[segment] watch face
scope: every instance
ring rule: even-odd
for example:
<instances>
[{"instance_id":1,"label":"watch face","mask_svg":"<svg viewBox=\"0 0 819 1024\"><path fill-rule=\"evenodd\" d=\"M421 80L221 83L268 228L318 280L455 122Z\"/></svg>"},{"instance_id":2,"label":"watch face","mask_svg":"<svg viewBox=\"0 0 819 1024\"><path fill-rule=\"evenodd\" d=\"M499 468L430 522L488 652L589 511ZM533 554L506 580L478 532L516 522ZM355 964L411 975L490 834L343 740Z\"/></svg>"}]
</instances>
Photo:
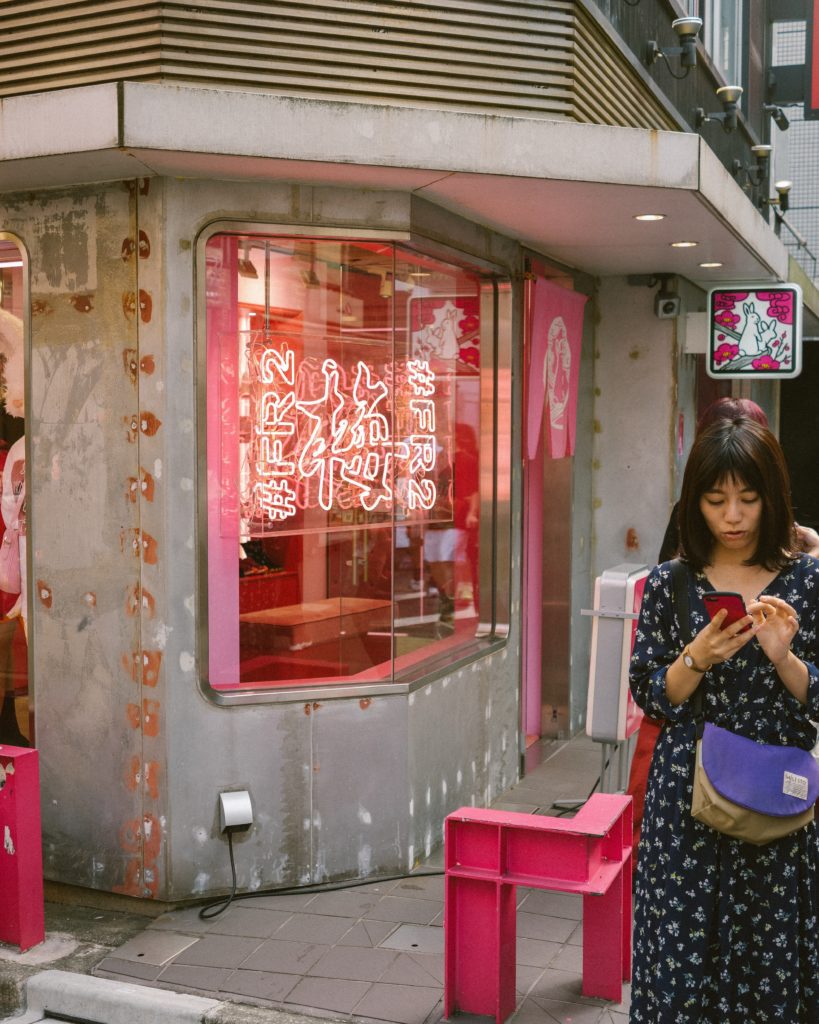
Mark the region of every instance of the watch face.
<instances>
[{"instance_id":1,"label":"watch face","mask_svg":"<svg viewBox=\"0 0 819 1024\"><path fill-rule=\"evenodd\" d=\"M692 658L689 654L684 654L683 657L684 664L689 668L693 668L694 663Z\"/></svg>"}]
</instances>

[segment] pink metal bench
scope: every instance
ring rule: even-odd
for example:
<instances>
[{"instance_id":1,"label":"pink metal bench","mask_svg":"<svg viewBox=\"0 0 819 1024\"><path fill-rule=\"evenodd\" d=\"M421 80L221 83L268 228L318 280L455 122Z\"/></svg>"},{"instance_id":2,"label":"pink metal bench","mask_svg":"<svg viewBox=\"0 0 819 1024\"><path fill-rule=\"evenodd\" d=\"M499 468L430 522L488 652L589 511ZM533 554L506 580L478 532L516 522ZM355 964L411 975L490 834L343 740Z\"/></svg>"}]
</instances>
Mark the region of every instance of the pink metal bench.
<instances>
[{"instance_id":1,"label":"pink metal bench","mask_svg":"<svg viewBox=\"0 0 819 1024\"><path fill-rule=\"evenodd\" d=\"M515 1011L516 922L516 886L583 895L583 994L620 1002L623 982L630 979L631 951L631 858L632 820L631 797L596 793L572 819L462 807L448 816L445 825L445 960L444 1013L447 1018L457 1011L494 1017L501 1024Z\"/></svg>"}]
</instances>

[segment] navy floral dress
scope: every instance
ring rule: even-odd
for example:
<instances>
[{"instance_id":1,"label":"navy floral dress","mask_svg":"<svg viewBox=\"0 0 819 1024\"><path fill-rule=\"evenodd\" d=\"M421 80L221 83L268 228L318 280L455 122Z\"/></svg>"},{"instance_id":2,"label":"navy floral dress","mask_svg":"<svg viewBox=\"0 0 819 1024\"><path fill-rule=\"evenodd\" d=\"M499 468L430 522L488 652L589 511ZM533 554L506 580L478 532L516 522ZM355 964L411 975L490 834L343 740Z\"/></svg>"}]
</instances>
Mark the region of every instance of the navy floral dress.
<instances>
[{"instance_id":1,"label":"navy floral dress","mask_svg":"<svg viewBox=\"0 0 819 1024\"><path fill-rule=\"evenodd\" d=\"M647 715L666 719L651 764L639 852L636 888L631 1024L761 1024L774 1021L789 1024L819 1024L819 830L815 822L789 836L760 848L725 836L690 817L695 741L691 698L674 707L665 696L665 673L684 645L674 607L670 563L662 563L648 577L634 645L630 677L632 693ZM760 742L814 747L817 732L810 720L819 721L819 671L816 666L819 562L802 555L762 592L785 599L797 612L801 626L791 645L794 653L809 665L808 706L802 706L786 689L756 640L704 675L706 719ZM703 593L712 588L704 575L689 572L690 637L707 623Z\"/></svg>"}]
</instances>

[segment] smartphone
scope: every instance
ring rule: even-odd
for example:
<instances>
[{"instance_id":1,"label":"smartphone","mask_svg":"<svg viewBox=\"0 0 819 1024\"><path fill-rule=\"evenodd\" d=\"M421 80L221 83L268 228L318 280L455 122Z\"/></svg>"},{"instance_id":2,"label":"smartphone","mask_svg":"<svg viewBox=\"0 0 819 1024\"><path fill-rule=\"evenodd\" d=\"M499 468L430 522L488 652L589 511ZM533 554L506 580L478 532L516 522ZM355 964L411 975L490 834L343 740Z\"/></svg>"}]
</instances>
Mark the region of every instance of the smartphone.
<instances>
[{"instance_id":1,"label":"smartphone","mask_svg":"<svg viewBox=\"0 0 819 1024\"><path fill-rule=\"evenodd\" d=\"M710 619L714 618L721 609L727 609L728 613L722 624L721 629L737 622L748 614L741 595L734 592L715 592L705 592L704 597L705 606Z\"/></svg>"}]
</instances>

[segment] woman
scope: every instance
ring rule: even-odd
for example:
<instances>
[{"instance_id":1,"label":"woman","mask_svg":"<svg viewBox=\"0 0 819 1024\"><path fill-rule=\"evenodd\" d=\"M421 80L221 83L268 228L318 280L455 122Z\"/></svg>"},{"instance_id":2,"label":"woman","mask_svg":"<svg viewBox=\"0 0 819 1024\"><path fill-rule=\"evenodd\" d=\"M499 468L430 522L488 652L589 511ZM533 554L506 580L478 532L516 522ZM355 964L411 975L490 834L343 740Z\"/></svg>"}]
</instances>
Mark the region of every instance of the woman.
<instances>
[{"instance_id":1,"label":"woman","mask_svg":"<svg viewBox=\"0 0 819 1024\"><path fill-rule=\"evenodd\" d=\"M655 745L663 725L662 721L645 716L640 723L634 752L632 756L626 793L632 797L633 824L632 843L633 856L636 864L649 768ZM752 400L739 398L721 397L713 402L704 410L697 423L697 434L717 422L729 421L746 416L767 427L768 421L764 411ZM674 503L657 560L661 562L674 558L678 551L680 542L678 517L679 503Z\"/></svg>"},{"instance_id":2,"label":"woman","mask_svg":"<svg viewBox=\"0 0 819 1024\"><path fill-rule=\"evenodd\" d=\"M766 846L751 846L715 831L690 817L694 755L693 693L703 684L705 719L759 742L794 745L810 750L817 736L810 719L819 719L819 671L816 666L819 562L796 552L789 483L782 451L772 433L754 421L744 418L715 424L696 437L685 471L680 504L681 547L688 570L689 642L686 646L675 610L668 562L655 568L647 581L631 666L631 686L636 702L651 716L665 720L650 770L637 872L631 1024L727 1024L770 1021L819 1024L819 834L815 823ZM749 615L723 630L724 611L709 624L702 596L708 590L731 590L742 594Z\"/></svg>"}]
</instances>

